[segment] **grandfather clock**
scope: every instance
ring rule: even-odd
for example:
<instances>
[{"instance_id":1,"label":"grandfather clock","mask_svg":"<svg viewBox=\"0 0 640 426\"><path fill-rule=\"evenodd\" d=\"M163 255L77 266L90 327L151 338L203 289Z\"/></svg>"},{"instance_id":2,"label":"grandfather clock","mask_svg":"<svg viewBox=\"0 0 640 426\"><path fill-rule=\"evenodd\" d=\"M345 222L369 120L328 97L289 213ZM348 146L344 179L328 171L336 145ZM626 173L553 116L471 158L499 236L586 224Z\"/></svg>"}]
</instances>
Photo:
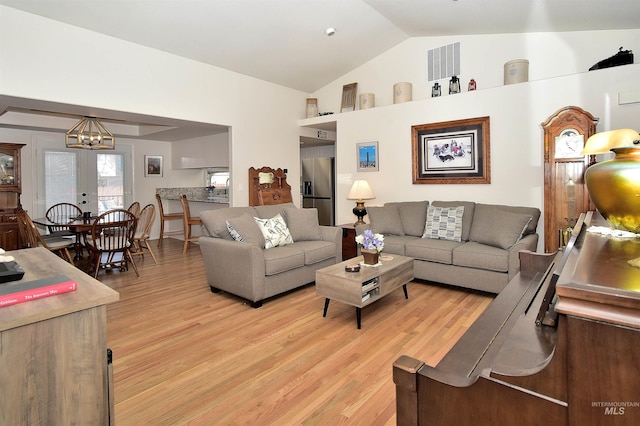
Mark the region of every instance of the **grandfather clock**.
<instances>
[{"instance_id":1,"label":"grandfather clock","mask_svg":"<svg viewBox=\"0 0 640 426\"><path fill-rule=\"evenodd\" d=\"M589 163L588 156L580 155L587 139L595 133L598 119L585 110L575 106L568 106L557 111L541 124L544 130L544 218L545 252L552 252L566 244L564 240L567 228L573 227L580 213L593 209L584 180L584 174Z\"/></svg>"}]
</instances>

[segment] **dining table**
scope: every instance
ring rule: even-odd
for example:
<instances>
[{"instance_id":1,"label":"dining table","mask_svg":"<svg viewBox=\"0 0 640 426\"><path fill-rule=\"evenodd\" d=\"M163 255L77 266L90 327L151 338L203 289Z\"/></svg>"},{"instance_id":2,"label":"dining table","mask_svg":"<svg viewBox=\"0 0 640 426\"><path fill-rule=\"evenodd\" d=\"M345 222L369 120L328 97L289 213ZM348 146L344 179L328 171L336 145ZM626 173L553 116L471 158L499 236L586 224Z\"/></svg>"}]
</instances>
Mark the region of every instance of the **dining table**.
<instances>
[{"instance_id":1,"label":"dining table","mask_svg":"<svg viewBox=\"0 0 640 426\"><path fill-rule=\"evenodd\" d=\"M48 230L50 227L54 227L58 228L65 227L75 239L75 253L74 260L79 260L83 258L82 252L83 248L82 239L83 235L91 231L92 226L97 216L86 217L82 216L58 216L51 218L44 217L32 219L33 223L38 226Z\"/></svg>"}]
</instances>

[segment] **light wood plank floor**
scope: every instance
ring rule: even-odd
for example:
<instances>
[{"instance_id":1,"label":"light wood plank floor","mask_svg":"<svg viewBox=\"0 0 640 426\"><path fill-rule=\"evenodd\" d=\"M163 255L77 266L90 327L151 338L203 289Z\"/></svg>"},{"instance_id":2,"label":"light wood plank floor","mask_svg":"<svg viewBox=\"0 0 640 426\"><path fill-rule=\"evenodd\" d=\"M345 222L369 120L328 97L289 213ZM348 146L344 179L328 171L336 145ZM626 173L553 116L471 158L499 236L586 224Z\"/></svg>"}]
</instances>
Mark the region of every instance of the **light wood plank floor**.
<instances>
[{"instance_id":1,"label":"light wood plank floor","mask_svg":"<svg viewBox=\"0 0 640 426\"><path fill-rule=\"evenodd\" d=\"M137 280L134 272L100 272L99 280L120 292L120 301L108 306L108 343L114 354L115 407L117 425L332 425L342 424L395 425L395 389L392 378L392 364L400 355L407 354L434 366L492 300L488 296L422 283L408 284L409 299L405 300L401 288L363 310L361 331L356 328L355 309L337 302L332 303L326 318L322 318L323 298L316 296L313 284L267 302L260 309L252 309L240 299L225 293L211 294L206 280L199 248L196 243L183 257L181 240L166 239L161 250L156 250L159 264L155 266L149 255L137 259L141 276Z\"/></svg>"}]
</instances>

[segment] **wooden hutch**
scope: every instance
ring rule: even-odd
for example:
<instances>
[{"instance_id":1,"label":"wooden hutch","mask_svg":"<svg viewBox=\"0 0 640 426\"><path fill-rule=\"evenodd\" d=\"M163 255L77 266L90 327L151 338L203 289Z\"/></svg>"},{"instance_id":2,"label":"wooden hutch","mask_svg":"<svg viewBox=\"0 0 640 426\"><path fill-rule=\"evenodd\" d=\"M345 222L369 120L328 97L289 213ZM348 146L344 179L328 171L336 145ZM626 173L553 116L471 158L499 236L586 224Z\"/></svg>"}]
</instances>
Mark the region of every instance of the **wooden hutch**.
<instances>
[{"instance_id":1,"label":"wooden hutch","mask_svg":"<svg viewBox=\"0 0 640 426\"><path fill-rule=\"evenodd\" d=\"M16 215L16 210L22 207L20 199L21 191L21 161L20 152L24 144L20 144L0 143L0 247L6 250L14 250L22 247L19 228Z\"/></svg>"}]
</instances>

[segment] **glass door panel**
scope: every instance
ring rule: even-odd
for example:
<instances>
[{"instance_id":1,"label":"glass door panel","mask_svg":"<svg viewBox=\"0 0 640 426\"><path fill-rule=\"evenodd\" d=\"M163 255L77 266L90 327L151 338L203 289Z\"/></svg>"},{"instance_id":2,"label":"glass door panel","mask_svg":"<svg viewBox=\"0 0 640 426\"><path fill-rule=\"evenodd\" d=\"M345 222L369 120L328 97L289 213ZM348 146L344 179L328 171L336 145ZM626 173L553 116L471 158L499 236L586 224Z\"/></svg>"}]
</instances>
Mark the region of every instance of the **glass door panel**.
<instances>
[{"instance_id":1,"label":"glass door panel","mask_svg":"<svg viewBox=\"0 0 640 426\"><path fill-rule=\"evenodd\" d=\"M38 216L43 216L49 206L61 202L69 202L77 205L84 211L88 211L94 214L117 208L126 208L132 201L132 192L131 147L126 145L121 146L110 152L60 148L60 141L37 141L37 194L35 208Z\"/></svg>"}]
</instances>

